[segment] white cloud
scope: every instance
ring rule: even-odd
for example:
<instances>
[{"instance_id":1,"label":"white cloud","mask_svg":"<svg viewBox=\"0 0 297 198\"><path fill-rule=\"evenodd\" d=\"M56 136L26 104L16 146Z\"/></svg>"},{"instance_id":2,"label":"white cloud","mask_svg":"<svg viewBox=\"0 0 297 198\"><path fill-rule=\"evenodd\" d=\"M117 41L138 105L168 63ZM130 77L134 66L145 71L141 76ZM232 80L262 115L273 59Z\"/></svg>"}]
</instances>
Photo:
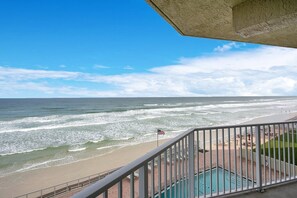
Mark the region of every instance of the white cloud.
<instances>
[{"instance_id":1,"label":"white cloud","mask_svg":"<svg viewBox=\"0 0 297 198\"><path fill-rule=\"evenodd\" d=\"M37 65L37 68L43 70L47 70L49 68L47 66L41 65Z\"/></svg>"},{"instance_id":2,"label":"white cloud","mask_svg":"<svg viewBox=\"0 0 297 198\"><path fill-rule=\"evenodd\" d=\"M101 75L79 72L55 71L22 69L7 67L0 67L0 97L9 97L9 94L13 95L13 91L30 90L46 94L51 96L78 97L114 97L160 96L245 96L268 95L297 95L297 50L288 48L266 47L259 48L246 50L246 51L222 53L203 57L185 58L179 60L178 64L153 68L149 71L145 73L119 74L117 75ZM62 80L64 84L61 86L51 84L48 80L54 80L58 82ZM96 88L89 88L86 84L84 87L83 82L90 83L94 83ZM107 89L103 89L104 84L110 87ZM74 84L78 84L81 86L74 86ZM73 82L81 82L83 83L71 83Z\"/></svg>"},{"instance_id":3,"label":"white cloud","mask_svg":"<svg viewBox=\"0 0 297 198\"><path fill-rule=\"evenodd\" d=\"M135 69L131 66L128 65L123 68L123 69L127 70L131 70Z\"/></svg>"},{"instance_id":4,"label":"white cloud","mask_svg":"<svg viewBox=\"0 0 297 198\"><path fill-rule=\"evenodd\" d=\"M97 69L106 69L110 68L110 67L102 65L96 65L98 64L94 65L94 67L92 68Z\"/></svg>"},{"instance_id":5,"label":"white cloud","mask_svg":"<svg viewBox=\"0 0 297 198\"><path fill-rule=\"evenodd\" d=\"M65 79L69 80L77 78L81 73L77 72L59 71L38 70L26 69L15 68L9 67L1 67L0 65L0 79L14 80L17 81L31 80L38 79L43 79L47 78L52 79Z\"/></svg>"},{"instance_id":6,"label":"white cloud","mask_svg":"<svg viewBox=\"0 0 297 198\"><path fill-rule=\"evenodd\" d=\"M115 92L111 91L102 91L94 90L86 88L82 88L70 86L61 86L63 87L58 86L54 87L49 85L45 83L39 83L27 82L23 83L13 82L5 83L0 81L0 87L2 87L0 90L0 97L25 97L19 94L21 94L25 91L26 93L31 92L35 93L39 93L40 97L47 97L45 96L52 97L88 97L86 96L95 97L115 97L117 96ZM31 96L26 96L29 97Z\"/></svg>"},{"instance_id":7,"label":"white cloud","mask_svg":"<svg viewBox=\"0 0 297 198\"><path fill-rule=\"evenodd\" d=\"M255 49L250 49L245 51L217 54L211 55L211 56L191 58L184 58L179 60L179 64L153 68L150 71L158 73L181 75L193 74L202 72L206 73L210 73L218 71L233 71L252 70L267 71L274 67L279 66L281 67L286 66L296 66L297 60L297 50L295 49L284 48L268 47L262 47Z\"/></svg>"},{"instance_id":8,"label":"white cloud","mask_svg":"<svg viewBox=\"0 0 297 198\"><path fill-rule=\"evenodd\" d=\"M235 42L231 42L229 43L228 43L222 46L218 46L213 50L216 52L223 52L231 50L233 48L238 48L242 46L246 46L245 45L244 43L240 44L239 44Z\"/></svg>"}]
</instances>

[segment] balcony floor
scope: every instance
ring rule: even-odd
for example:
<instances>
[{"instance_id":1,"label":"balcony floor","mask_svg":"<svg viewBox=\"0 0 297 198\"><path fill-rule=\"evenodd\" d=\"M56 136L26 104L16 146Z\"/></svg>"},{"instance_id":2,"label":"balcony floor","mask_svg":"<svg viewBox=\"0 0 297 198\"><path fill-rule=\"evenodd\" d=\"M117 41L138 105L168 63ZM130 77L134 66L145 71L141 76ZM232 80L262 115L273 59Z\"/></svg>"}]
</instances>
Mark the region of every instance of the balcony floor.
<instances>
[{"instance_id":1,"label":"balcony floor","mask_svg":"<svg viewBox=\"0 0 297 198\"><path fill-rule=\"evenodd\" d=\"M240 194L231 196L229 197L236 198L252 198L250 197L257 198L287 198L296 197L297 193L297 181L295 182L286 184L266 189L263 193L257 192L251 192L244 194Z\"/></svg>"}]
</instances>

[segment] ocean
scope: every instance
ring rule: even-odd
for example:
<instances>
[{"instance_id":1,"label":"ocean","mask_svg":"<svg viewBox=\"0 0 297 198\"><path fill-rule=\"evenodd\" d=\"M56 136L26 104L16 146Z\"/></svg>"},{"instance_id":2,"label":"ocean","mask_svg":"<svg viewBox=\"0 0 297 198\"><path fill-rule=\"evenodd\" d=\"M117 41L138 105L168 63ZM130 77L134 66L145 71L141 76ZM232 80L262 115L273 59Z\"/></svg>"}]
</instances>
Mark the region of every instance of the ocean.
<instances>
[{"instance_id":1,"label":"ocean","mask_svg":"<svg viewBox=\"0 0 297 198\"><path fill-rule=\"evenodd\" d=\"M19 172L70 163L105 154L128 145L156 140L156 133L157 129L165 130L165 135L158 138L168 138L173 137L190 128L198 127L239 124L259 117L278 114L284 114L297 112L297 97L186 97L184 98L94 98L72 99L0 99L0 177Z\"/></svg>"}]
</instances>

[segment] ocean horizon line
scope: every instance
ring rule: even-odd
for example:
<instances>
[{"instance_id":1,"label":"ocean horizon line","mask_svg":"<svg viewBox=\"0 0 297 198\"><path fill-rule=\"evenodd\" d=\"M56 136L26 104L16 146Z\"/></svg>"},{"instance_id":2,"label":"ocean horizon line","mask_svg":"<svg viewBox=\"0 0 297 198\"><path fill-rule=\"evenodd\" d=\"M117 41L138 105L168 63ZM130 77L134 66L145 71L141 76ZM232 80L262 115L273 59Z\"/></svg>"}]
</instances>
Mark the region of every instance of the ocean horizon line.
<instances>
[{"instance_id":1,"label":"ocean horizon line","mask_svg":"<svg viewBox=\"0 0 297 198\"><path fill-rule=\"evenodd\" d=\"M7 97L0 97L0 101L2 99L127 99L132 98L132 99L151 98L193 98L240 98L270 98L268 97L278 98L297 97L297 96L291 95L293 96L281 96L277 95L277 96L272 95L266 96L217 96L213 95L215 96L129 96L121 97L123 96L115 97L117 96L113 97L27 97L29 98L23 97L14 97L16 98L11 97L5 98Z\"/></svg>"}]
</instances>

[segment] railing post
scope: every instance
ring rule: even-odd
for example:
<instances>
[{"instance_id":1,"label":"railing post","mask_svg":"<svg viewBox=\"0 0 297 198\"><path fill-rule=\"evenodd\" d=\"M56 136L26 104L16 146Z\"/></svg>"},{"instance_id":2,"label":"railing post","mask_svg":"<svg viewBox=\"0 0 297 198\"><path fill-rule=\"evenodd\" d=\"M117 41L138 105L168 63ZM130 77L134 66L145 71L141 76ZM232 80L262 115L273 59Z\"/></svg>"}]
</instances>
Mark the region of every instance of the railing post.
<instances>
[{"instance_id":1,"label":"railing post","mask_svg":"<svg viewBox=\"0 0 297 198\"><path fill-rule=\"evenodd\" d=\"M190 198L194 198L195 196L195 186L194 188L195 178L194 161L195 156L194 155L194 131L189 134L188 142L189 148L189 180L189 187L190 193L189 191L190 197Z\"/></svg>"},{"instance_id":2,"label":"railing post","mask_svg":"<svg viewBox=\"0 0 297 198\"><path fill-rule=\"evenodd\" d=\"M148 198L148 170L147 163L145 163L139 170L139 197L144 198Z\"/></svg>"},{"instance_id":3,"label":"railing post","mask_svg":"<svg viewBox=\"0 0 297 198\"><path fill-rule=\"evenodd\" d=\"M255 134L256 142L256 178L258 190L260 192L262 192L262 175L261 158L261 142L260 137L261 139L260 125L256 126Z\"/></svg>"},{"instance_id":4,"label":"railing post","mask_svg":"<svg viewBox=\"0 0 297 198\"><path fill-rule=\"evenodd\" d=\"M118 198L122 198L123 196L123 187L122 182L121 180L118 184Z\"/></svg>"},{"instance_id":5,"label":"railing post","mask_svg":"<svg viewBox=\"0 0 297 198\"><path fill-rule=\"evenodd\" d=\"M108 198L108 189L104 192L103 193L103 198Z\"/></svg>"}]
</instances>

